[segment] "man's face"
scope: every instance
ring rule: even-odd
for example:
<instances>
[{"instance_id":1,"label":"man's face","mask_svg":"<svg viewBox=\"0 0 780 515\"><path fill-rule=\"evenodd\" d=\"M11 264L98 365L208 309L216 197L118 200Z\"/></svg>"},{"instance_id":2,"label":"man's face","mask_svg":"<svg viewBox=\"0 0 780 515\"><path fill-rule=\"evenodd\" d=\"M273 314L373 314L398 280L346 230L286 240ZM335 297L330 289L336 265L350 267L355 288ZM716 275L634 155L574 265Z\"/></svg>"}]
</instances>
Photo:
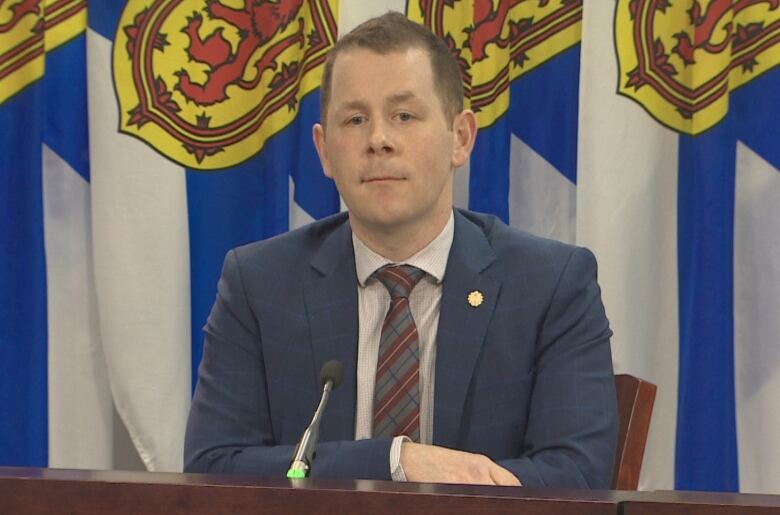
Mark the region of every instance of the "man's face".
<instances>
[{"instance_id":1,"label":"man's face","mask_svg":"<svg viewBox=\"0 0 780 515\"><path fill-rule=\"evenodd\" d=\"M334 180L350 212L352 226L379 233L401 227L422 228L427 224L438 224L443 217L448 218L452 205L453 168L464 163L473 143L473 114L466 111L471 133L462 131L463 113L457 116L453 125L446 117L435 87L429 56L424 50L415 48L383 55L360 48L346 51L338 56L333 67L331 94L325 129L317 124L314 129L314 140L326 175Z\"/></svg>"}]
</instances>

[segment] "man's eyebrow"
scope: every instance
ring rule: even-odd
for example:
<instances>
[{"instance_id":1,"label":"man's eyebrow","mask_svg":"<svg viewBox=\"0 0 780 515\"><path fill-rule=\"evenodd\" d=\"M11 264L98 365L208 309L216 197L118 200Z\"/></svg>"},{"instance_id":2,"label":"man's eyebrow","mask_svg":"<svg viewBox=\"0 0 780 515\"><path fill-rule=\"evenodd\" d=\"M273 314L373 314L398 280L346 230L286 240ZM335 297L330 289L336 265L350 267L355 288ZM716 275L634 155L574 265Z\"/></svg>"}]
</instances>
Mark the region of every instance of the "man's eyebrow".
<instances>
[{"instance_id":1,"label":"man's eyebrow","mask_svg":"<svg viewBox=\"0 0 780 515\"><path fill-rule=\"evenodd\" d=\"M339 111L352 110L360 110L365 109L367 105L364 101L358 100L351 100L338 105L337 108Z\"/></svg>"}]
</instances>

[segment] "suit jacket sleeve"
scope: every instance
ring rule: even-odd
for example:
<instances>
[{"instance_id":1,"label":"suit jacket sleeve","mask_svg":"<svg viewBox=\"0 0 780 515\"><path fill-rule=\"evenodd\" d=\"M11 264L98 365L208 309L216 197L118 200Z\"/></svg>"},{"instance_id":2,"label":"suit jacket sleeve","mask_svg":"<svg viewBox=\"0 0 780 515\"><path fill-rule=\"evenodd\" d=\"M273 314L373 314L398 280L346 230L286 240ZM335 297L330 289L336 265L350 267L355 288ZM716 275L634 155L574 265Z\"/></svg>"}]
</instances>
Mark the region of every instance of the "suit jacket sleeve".
<instances>
[{"instance_id":1,"label":"suit jacket sleeve","mask_svg":"<svg viewBox=\"0 0 780 515\"><path fill-rule=\"evenodd\" d=\"M596 262L590 251L577 247L572 253L560 276L550 304L543 320L535 356L533 392L531 396L523 453L519 458L499 460L498 463L514 473L525 486L545 486L587 488L609 488L613 467L617 427L616 398L609 340L611 333L600 296L600 290L596 280Z\"/></svg>"},{"instance_id":2,"label":"suit jacket sleeve","mask_svg":"<svg viewBox=\"0 0 780 515\"><path fill-rule=\"evenodd\" d=\"M199 371L199 378L189 416L185 438L184 467L185 472L222 473L242 473L285 477L295 445L279 445L274 436L274 424L279 422L271 418L261 341L261 329L248 301L242 280L240 266L234 250L227 255L218 287L218 294L205 328L204 352ZM369 439L358 441L323 442L316 447L317 457L312 476L378 479L390 479L389 458L391 439ZM290 376L291 385L297 379Z\"/></svg>"}]
</instances>

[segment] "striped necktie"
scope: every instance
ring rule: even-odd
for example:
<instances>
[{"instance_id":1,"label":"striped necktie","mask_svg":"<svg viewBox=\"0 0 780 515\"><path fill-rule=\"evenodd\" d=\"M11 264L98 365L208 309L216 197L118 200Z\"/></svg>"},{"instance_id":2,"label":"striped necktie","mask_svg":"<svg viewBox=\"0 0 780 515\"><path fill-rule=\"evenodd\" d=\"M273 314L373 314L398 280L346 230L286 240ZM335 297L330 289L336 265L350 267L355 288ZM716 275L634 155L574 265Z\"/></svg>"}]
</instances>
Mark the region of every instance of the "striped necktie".
<instances>
[{"instance_id":1,"label":"striped necktie","mask_svg":"<svg viewBox=\"0 0 780 515\"><path fill-rule=\"evenodd\" d=\"M420 401L419 378L419 341L418 332L409 305L409 296L413 288L426 272L409 265L388 265L376 271L374 275L387 289L391 298L390 306L382 327L377 365L374 404L373 433L374 437L392 437L404 434L419 443L419 409Z\"/></svg>"}]
</instances>

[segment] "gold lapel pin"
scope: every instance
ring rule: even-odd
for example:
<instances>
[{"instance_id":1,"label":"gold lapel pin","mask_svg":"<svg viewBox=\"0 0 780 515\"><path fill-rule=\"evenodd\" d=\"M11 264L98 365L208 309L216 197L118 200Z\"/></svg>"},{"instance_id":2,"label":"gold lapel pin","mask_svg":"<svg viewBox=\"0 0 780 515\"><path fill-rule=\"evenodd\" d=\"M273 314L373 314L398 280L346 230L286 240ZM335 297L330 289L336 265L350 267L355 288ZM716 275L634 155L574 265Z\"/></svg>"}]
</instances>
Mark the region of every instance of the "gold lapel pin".
<instances>
[{"instance_id":1,"label":"gold lapel pin","mask_svg":"<svg viewBox=\"0 0 780 515\"><path fill-rule=\"evenodd\" d=\"M467 301L470 306L474 308L478 307L482 304L484 300L484 296L480 291L474 290L469 293L467 297Z\"/></svg>"}]
</instances>

